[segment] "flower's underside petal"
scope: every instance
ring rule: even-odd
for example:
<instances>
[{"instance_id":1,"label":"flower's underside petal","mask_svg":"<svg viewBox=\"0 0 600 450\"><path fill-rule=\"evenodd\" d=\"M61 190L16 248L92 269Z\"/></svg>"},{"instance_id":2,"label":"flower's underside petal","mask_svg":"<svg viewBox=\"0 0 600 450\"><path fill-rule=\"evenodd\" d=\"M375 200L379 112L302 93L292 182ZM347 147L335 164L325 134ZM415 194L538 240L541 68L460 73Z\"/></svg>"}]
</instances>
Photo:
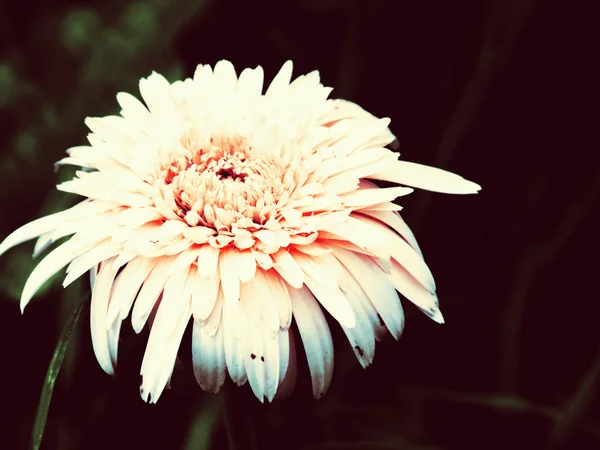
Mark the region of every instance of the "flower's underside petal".
<instances>
[{"instance_id":1,"label":"flower's underside petal","mask_svg":"<svg viewBox=\"0 0 600 450\"><path fill-rule=\"evenodd\" d=\"M262 403L265 397L269 401L273 400L279 384L279 377L280 361L278 333L271 330L262 323L256 325L249 324L244 342L244 346L243 355L245 368L250 386L255 395Z\"/></svg>"},{"instance_id":2,"label":"flower's underside petal","mask_svg":"<svg viewBox=\"0 0 600 450\"><path fill-rule=\"evenodd\" d=\"M279 386L277 390L276 398L280 399L286 397L291 394L295 387L297 374L297 367L296 350L293 331L290 327L288 330L281 330L279 333L280 361L280 375Z\"/></svg>"},{"instance_id":3,"label":"flower's underside petal","mask_svg":"<svg viewBox=\"0 0 600 450\"><path fill-rule=\"evenodd\" d=\"M192 358L195 378L202 389L208 392L215 393L219 391L225 380L226 374L226 362L225 358L223 326L220 319L221 314L219 310L218 317L217 333L212 334L199 321L194 321L192 340Z\"/></svg>"},{"instance_id":4,"label":"flower's underside petal","mask_svg":"<svg viewBox=\"0 0 600 450\"><path fill-rule=\"evenodd\" d=\"M435 292L436 288L432 273L423 259L408 243L389 228L380 222L364 215L358 214L353 214L353 225L357 228L370 233L371 237L381 243L384 243L390 255L406 268L414 277L432 292Z\"/></svg>"},{"instance_id":5,"label":"flower's underside petal","mask_svg":"<svg viewBox=\"0 0 600 450\"><path fill-rule=\"evenodd\" d=\"M335 249L333 252L334 256L341 262L357 281L368 297L392 335L397 339L400 337L404 326L404 315L398 295L395 289L384 273L376 264L373 260L366 256L342 249Z\"/></svg>"},{"instance_id":6,"label":"flower's underside petal","mask_svg":"<svg viewBox=\"0 0 600 450\"><path fill-rule=\"evenodd\" d=\"M324 315L319 305L309 290L305 288L299 289L291 287L289 288L294 318L298 326L307 357L312 383L314 397L319 399L324 396L330 384L334 365L332 336Z\"/></svg>"},{"instance_id":7,"label":"flower's underside petal","mask_svg":"<svg viewBox=\"0 0 600 450\"><path fill-rule=\"evenodd\" d=\"M409 300L422 310L425 314L433 320L439 323L443 323L444 319L439 309L438 303L438 299L435 293L432 293L420 283L401 265L396 261L392 261L391 272L388 276L396 289Z\"/></svg>"},{"instance_id":8,"label":"flower's underside petal","mask_svg":"<svg viewBox=\"0 0 600 450\"><path fill-rule=\"evenodd\" d=\"M113 258L103 262L96 277L92 294L90 314L90 325L93 348L98 362L103 370L110 375L114 375L114 364L109 345L109 340L106 323L106 316L108 309L110 299L110 295L116 273L112 266Z\"/></svg>"},{"instance_id":9,"label":"flower's underside petal","mask_svg":"<svg viewBox=\"0 0 600 450\"><path fill-rule=\"evenodd\" d=\"M227 370L232 380L239 386L245 384L247 380L247 376L244 361L244 339L247 326L245 313L239 302L231 303L233 302L223 301L223 314L222 319L223 325L225 356L226 358Z\"/></svg>"}]
</instances>

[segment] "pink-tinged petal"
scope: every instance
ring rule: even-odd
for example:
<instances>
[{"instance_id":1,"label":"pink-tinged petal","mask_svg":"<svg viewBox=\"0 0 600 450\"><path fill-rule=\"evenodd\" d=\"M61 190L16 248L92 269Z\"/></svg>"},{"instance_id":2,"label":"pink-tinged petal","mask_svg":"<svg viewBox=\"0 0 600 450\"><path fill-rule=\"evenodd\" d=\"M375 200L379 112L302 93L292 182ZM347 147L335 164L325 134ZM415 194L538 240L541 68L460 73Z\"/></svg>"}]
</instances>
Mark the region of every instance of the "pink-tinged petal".
<instances>
[{"instance_id":1,"label":"pink-tinged petal","mask_svg":"<svg viewBox=\"0 0 600 450\"><path fill-rule=\"evenodd\" d=\"M326 232L320 234L325 237L318 240L324 247L328 247L331 251L336 248L341 248L349 250L353 252L363 254L372 257L376 257L376 255L368 250L353 243L348 241L340 240L340 237Z\"/></svg>"},{"instance_id":2,"label":"pink-tinged petal","mask_svg":"<svg viewBox=\"0 0 600 450\"><path fill-rule=\"evenodd\" d=\"M364 214L368 214L370 212L381 212L379 211L385 212L392 211L397 212L403 209L401 206L391 202L380 203L375 205L371 205L364 207L357 208L356 210Z\"/></svg>"},{"instance_id":3,"label":"pink-tinged petal","mask_svg":"<svg viewBox=\"0 0 600 450\"><path fill-rule=\"evenodd\" d=\"M370 189L362 189L342 195L341 197L345 206L355 208L379 204L379 203L391 201L398 197L407 195L414 191L412 190L414 189L402 187L394 187L390 188Z\"/></svg>"},{"instance_id":4,"label":"pink-tinged petal","mask_svg":"<svg viewBox=\"0 0 600 450\"><path fill-rule=\"evenodd\" d=\"M192 342L192 358L195 378L200 387L205 391L213 393L217 393L225 382L226 372L226 363L225 356L223 327L219 324L216 328L216 333L212 334L206 330L204 326L195 320L193 327ZM219 322L220 322L220 312L219 314Z\"/></svg>"},{"instance_id":5,"label":"pink-tinged petal","mask_svg":"<svg viewBox=\"0 0 600 450\"><path fill-rule=\"evenodd\" d=\"M90 322L92 342L95 355L99 364L104 371L110 375L114 375L114 366L109 347L108 336L106 324L106 318L111 290L116 272L112 267L112 259L110 259L102 264L99 272L96 278L92 295L90 313Z\"/></svg>"},{"instance_id":6,"label":"pink-tinged petal","mask_svg":"<svg viewBox=\"0 0 600 450\"><path fill-rule=\"evenodd\" d=\"M197 226L188 228L183 231L183 236L197 244L204 244L208 242L210 238L216 234L215 230L211 228L201 226Z\"/></svg>"},{"instance_id":7,"label":"pink-tinged petal","mask_svg":"<svg viewBox=\"0 0 600 450\"><path fill-rule=\"evenodd\" d=\"M154 207L146 207L142 208L133 208L127 209L119 213L117 221L121 225L130 228L135 228L150 222L163 219L165 217Z\"/></svg>"},{"instance_id":8,"label":"pink-tinged petal","mask_svg":"<svg viewBox=\"0 0 600 450\"><path fill-rule=\"evenodd\" d=\"M191 267L194 262L198 259L200 252L201 247L197 246L191 246L177 255L170 268L170 274L177 273L187 268Z\"/></svg>"},{"instance_id":9,"label":"pink-tinged petal","mask_svg":"<svg viewBox=\"0 0 600 450\"><path fill-rule=\"evenodd\" d=\"M415 163L406 161L398 161L387 169L371 176L372 179L382 180L396 183L436 192L452 194L473 194L478 192L482 188L477 184L465 179L460 176L444 170Z\"/></svg>"},{"instance_id":10,"label":"pink-tinged petal","mask_svg":"<svg viewBox=\"0 0 600 450\"><path fill-rule=\"evenodd\" d=\"M318 303L307 288L298 289L290 287L289 290L291 299L294 318L298 326L306 354L312 381L313 394L316 399L322 398L328 389L331 381L333 369L333 343L329 327Z\"/></svg>"},{"instance_id":11,"label":"pink-tinged petal","mask_svg":"<svg viewBox=\"0 0 600 450\"><path fill-rule=\"evenodd\" d=\"M270 230L263 229L257 231L252 235L262 243L263 251L269 254L275 253L280 247L276 233Z\"/></svg>"},{"instance_id":12,"label":"pink-tinged petal","mask_svg":"<svg viewBox=\"0 0 600 450\"><path fill-rule=\"evenodd\" d=\"M367 211L361 210L361 214L364 214L380 221L390 227L402 236L421 257L423 256L413 232L399 214L389 211Z\"/></svg>"},{"instance_id":13,"label":"pink-tinged petal","mask_svg":"<svg viewBox=\"0 0 600 450\"><path fill-rule=\"evenodd\" d=\"M236 251L236 257L238 269L238 273L239 279L242 283L246 283L253 279L257 268L257 264L254 255L248 250L243 251Z\"/></svg>"},{"instance_id":14,"label":"pink-tinged petal","mask_svg":"<svg viewBox=\"0 0 600 450\"><path fill-rule=\"evenodd\" d=\"M256 261L256 262L262 269L267 270L271 269L273 267L273 263L272 258L271 256L260 251L255 251L253 248L251 251Z\"/></svg>"},{"instance_id":15,"label":"pink-tinged petal","mask_svg":"<svg viewBox=\"0 0 600 450\"><path fill-rule=\"evenodd\" d=\"M302 287L304 280L304 272L300 267L296 261L287 250L281 249L273 255L276 263L274 268L288 284L296 288Z\"/></svg>"},{"instance_id":16,"label":"pink-tinged petal","mask_svg":"<svg viewBox=\"0 0 600 450\"><path fill-rule=\"evenodd\" d=\"M203 245L200 250L198 257L198 274L202 277L212 277L216 273L218 273L218 264L220 252L219 250L209 245Z\"/></svg>"},{"instance_id":17,"label":"pink-tinged petal","mask_svg":"<svg viewBox=\"0 0 600 450\"><path fill-rule=\"evenodd\" d=\"M295 249L296 250L311 256L317 256L322 254L329 253L332 251L331 247L320 242L315 242L308 245L296 246Z\"/></svg>"},{"instance_id":18,"label":"pink-tinged petal","mask_svg":"<svg viewBox=\"0 0 600 450\"><path fill-rule=\"evenodd\" d=\"M330 226L319 231L319 236L324 239L340 241L339 247L343 247L347 243L352 244L360 248L361 253L367 253L384 258L389 258L390 252L388 245L378 236L373 234L372 230L356 219L351 217L347 223L339 225Z\"/></svg>"}]
</instances>

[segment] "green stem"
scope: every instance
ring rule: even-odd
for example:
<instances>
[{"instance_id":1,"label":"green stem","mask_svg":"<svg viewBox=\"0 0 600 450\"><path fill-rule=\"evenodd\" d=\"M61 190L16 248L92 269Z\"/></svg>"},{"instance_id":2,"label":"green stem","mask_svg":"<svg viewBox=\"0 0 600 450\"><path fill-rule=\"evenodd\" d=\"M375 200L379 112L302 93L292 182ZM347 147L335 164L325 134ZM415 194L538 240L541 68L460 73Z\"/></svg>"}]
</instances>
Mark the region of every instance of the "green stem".
<instances>
[{"instance_id":1,"label":"green stem","mask_svg":"<svg viewBox=\"0 0 600 450\"><path fill-rule=\"evenodd\" d=\"M73 311L69 320L64 327L60 338L55 349L53 356L49 365L35 418L31 439L31 446L32 450L39 450L43 436L55 383L65 356L72 333L77 323L83 308L90 296L89 292Z\"/></svg>"},{"instance_id":2,"label":"green stem","mask_svg":"<svg viewBox=\"0 0 600 450\"><path fill-rule=\"evenodd\" d=\"M229 445L229 450L257 450L255 431L251 408L251 399L248 386L238 387L231 382L227 382L223 389L223 410L225 426Z\"/></svg>"}]
</instances>

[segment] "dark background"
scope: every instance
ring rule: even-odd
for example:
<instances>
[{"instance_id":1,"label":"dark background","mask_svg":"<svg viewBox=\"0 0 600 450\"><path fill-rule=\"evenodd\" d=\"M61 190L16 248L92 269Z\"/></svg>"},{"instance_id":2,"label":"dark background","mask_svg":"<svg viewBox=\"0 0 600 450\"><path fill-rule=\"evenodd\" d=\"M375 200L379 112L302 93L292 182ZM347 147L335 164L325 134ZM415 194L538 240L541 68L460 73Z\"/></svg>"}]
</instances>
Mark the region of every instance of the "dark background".
<instances>
[{"instance_id":1,"label":"dark background","mask_svg":"<svg viewBox=\"0 0 600 450\"><path fill-rule=\"evenodd\" d=\"M436 325L406 302L407 328L399 343L390 339L378 346L374 366L363 372L340 330L334 327L336 368L330 393L319 402L312 399L305 360L300 359L299 384L289 400L264 406L250 400L259 448L310 449L600 449L600 407L596 390L600 369L597 277L599 220L593 213L599 198L598 138L589 131L598 123L598 108L590 87L598 54L594 15L579 9L578 3L535 0L439 1L372 0L210 1L161 0L86 2L31 0L27 3L2 1L0 11L0 238L32 218L70 206L76 199L53 189L57 182L73 175L63 168L57 175L51 166L67 148L85 143L84 117L117 113L116 92L127 91L137 94L137 80L156 69L173 81L193 74L195 65L229 58L238 69L261 64L270 80L285 60L293 59L295 76L318 68L325 84L335 87L332 96L353 100L377 116L392 117L391 130L400 138L402 158L454 171L483 185L480 195L463 197L419 192L402 199L404 217L415 232L436 279L447 325ZM171 390L164 393L157 405L145 405L138 395L139 368L146 339L124 326L117 377L112 379L101 371L91 351L88 307L83 313L57 385L42 449L226 449L219 396L203 394L192 378L189 335L184 339ZM0 449L26 449L46 370L63 323L88 287L85 279L63 291L59 282L49 283L21 316L17 303L21 289L35 262L31 260L32 242L12 250L0 260L0 327L2 387Z\"/></svg>"}]
</instances>

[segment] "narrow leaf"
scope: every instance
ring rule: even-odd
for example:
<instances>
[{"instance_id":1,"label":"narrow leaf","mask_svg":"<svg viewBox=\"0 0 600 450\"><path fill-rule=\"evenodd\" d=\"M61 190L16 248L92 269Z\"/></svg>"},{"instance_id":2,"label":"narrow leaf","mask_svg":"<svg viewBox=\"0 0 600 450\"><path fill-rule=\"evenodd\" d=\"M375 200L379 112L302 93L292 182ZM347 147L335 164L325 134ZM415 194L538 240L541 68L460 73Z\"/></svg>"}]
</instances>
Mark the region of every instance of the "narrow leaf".
<instances>
[{"instance_id":1,"label":"narrow leaf","mask_svg":"<svg viewBox=\"0 0 600 450\"><path fill-rule=\"evenodd\" d=\"M53 356L49 365L35 418L31 440L31 446L32 450L39 450L43 436L55 383L65 356L72 333L77 323L84 305L86 304L90 296L89 292L73 311L69 320L64 327L60 338L55 349Z\"/></svg>"}]
</instances>

